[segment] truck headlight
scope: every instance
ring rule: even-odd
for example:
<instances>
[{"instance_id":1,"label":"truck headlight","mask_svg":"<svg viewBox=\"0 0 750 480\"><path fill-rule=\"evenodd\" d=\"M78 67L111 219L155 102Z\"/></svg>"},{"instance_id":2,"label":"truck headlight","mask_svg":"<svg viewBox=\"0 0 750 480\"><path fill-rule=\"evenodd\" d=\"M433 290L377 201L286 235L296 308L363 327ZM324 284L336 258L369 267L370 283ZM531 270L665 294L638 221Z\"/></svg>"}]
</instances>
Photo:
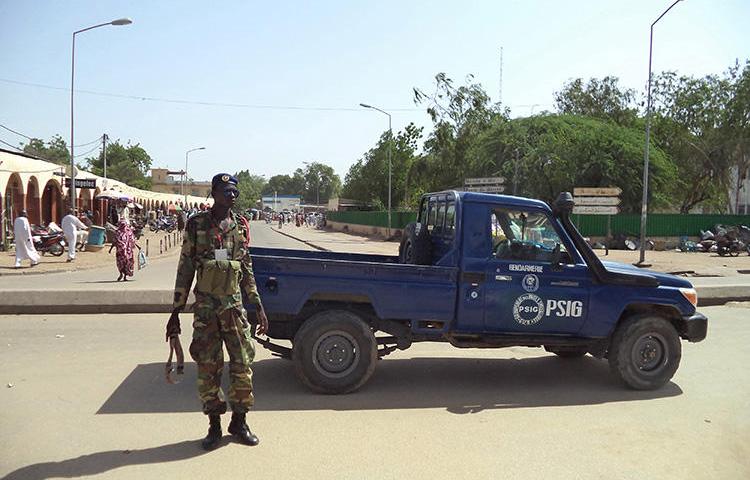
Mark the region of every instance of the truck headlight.
<instances>
[{"instance_id":1,"label":"truck headlight","mask_svg":"<svg viewBox=\"0 0 750 480\"><path fill-rule=\"evenodd\" d=\"M679 289L682 294L688 301L690 303L695 307L697 307L698 298L696 290L693 288L681 288Z\"/></svg>"}]
</instances>

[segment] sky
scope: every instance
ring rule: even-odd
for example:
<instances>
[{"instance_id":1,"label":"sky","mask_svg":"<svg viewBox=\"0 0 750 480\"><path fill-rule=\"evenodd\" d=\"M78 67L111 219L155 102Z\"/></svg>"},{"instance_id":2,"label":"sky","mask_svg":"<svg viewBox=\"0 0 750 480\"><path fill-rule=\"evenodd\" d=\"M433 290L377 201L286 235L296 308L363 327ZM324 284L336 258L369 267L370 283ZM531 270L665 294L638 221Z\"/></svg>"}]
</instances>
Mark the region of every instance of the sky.
<instances>
[{"instance_id":1,"label":"sky","mask_svg":"<svg viewBox=\"0 0 750 480\"><path fill-rule=\"evenodd\" d=\"M618 76L622 86L644 91L648 77L649 26L674 0L650 0L326 1L309 2L203 1L99 1L0 0L0 123L26 135L47 139L58 133L70 142L71 39L74 31L123 17L132 18L133 25L103 27L76 35L75 145L87 144L106 132L112 139L141 144L151 155L154 167L184 169L187 149L206 147L189 155L188 173L197 180L208 180L216 172L246 170L259 175L289 174L313 160L331 165L343 179L350 166L372 147L389 124L386 115L359 107L362 102L391 112L394 131L412 122L430 131L431 123L423 107L413 103L413 87L431 91L436 73L443 72L460 84L469 74L517 117L554 109L554 95L569 79ZM682 0L654 27L653 70L697 76L721 73L736 62L750 58L750 0ZM25 139L0 128L0 140L16 145ZM88 152L95 144L76 148L76 155ZM151 99L166 99L197 103L158 102Z\"/></svg>"}]
</instances>

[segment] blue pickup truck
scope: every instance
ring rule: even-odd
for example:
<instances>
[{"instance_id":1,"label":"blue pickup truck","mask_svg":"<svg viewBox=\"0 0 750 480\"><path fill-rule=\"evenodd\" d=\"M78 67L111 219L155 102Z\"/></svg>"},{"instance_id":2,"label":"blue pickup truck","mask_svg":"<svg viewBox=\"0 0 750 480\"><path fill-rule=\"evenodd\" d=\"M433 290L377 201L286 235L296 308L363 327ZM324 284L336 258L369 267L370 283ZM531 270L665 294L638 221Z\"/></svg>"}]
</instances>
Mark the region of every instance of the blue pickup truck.
<instances>
[{"instance_id":1,"label":"blue pickup truck","mask_svg":"<svg viewBox=\"0 0 750 480\"><path fill-rule=\"evenodd\" d=\"M589 355L608 360L612 373L633 389L657 389L672 378L681 359L681 339L697 343L707 336L707 318L696 311L697 291L683 278L611 262L602 262L587 244L569 218L574 204L571 194L563 192L552 206L541 201L511 196L447 191L423 195L417 220L405 228L398 256L390 256L261 248L251 249L257 284L269 319L268 338L257 338L258 342L279 356L292 359L299 379L313 391L334 394L355 391L369 379L379 358L417 342L447 342L458 348L541 347L565 359ZM291 348L281 344L279 340L291 341Z\"/></svg>"}]
</instances>

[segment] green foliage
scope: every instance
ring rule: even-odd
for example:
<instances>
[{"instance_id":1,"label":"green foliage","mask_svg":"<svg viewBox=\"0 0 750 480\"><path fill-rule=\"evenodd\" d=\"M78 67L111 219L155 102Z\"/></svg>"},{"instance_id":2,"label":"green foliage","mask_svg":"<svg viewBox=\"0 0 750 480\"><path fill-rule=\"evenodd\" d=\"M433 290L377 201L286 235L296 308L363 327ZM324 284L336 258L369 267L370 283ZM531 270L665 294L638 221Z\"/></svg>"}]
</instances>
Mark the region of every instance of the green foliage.
<instances>
[{"instance_id":1,"label":"green foliage","mask_svg":"<svg viewBox=\"0 0 750 480\"><path fill-rule=\"evenodd\" d=\"M507 121L497 122L479 138L472 152L473 164L478 166L471 171L472 175L482 175L486 172L497 172L506 178L506 188L511 194L515 171L517 167L518 194L551 202L562 191L571 191L576 186L619 186L623 189L621 208L624 212L635 212L640 209L643 150L645 135L643 131L598 119L572 115L541 115ZM657 148L651 150L651 194L654 207L669 207L676 169L667 156Z\"/></svg>"},{"instance_id":2,"label":"green foliage","mask_svg":"<svg viewBox=\"0 0 750 480\"><path fill-rule=\"evenodd\" d=\"M151 178L147 176L152 164L152 159L140 144L131 144L123 145L118 141L107 144L107 177L117 180L140 189L147 190L151 189ZM103 176L104 155L102 151L98 156L87 158L86 169L92 173Z\"/></svg>"},{"instance_id":3,"label":"green foliage","mask_svg":"<svg viewBox=\"0 0 750 480\"><path fill-rule=\"evenodd\" d=\"M236 202L237 211L245 211L251 208L258 208L262 193L266 185L266 181L262 176L256 175L251 175L248 170L242 170L235 174L239 182L238 187L240 191L240 195Z\"/></svg>"},{"instance_id":4,"label":"green foliage","mask_svg":"<svg viewBox=\"0 0 750 480\"><path fill-rule=\"evenodd\" d=\"M621 89L618 84L619 80L615 77L607 76L600 80L592 77L585 85L580 77L565 84L562 90L555 93L555 102L558 112L563 114L587 116L615 122L621 125L634 125L637 118L637 110L634 103L636 92L631 89Z\"/></svg>"},{"instance_id":5,"label":"green foliage","mask_svg":"<svg viewBox=\"0 0 750 480\"><path fill-rule=\"evenodd\" d=\"M51 140L46 143L42 140L37 138L32 138L23 148L24 153L38 157L47 161L61 165L70 165L70 151L64 139L59 135L54 135Z\"/></svg>"},{"instance_id":6,"label":"green foliage","mask_svg":"<svg viewBox=\"0 0 750 480\"><path fill-rule=\"evenodd\" d=\"M341 190L341 180L332 167L318 162L305 162L305 169L299 168L294 171L292 175L276 175L271 177L263 189L263 195L271 195L275 192L279 195L300 195L305 203L311 204L316 202L327 203L329 199L337 196Z\"/></svg>"},{"instance_id":7,"label":"green foliage","mask_svg":"<svg viewBox=\"0 0 750 480\"><path fill-rule=\"evenodd\" d=\"M345 187L342 192L343 197L365 202L374 205L384 205L387 209L388 199L388 150L391 146L392 182L392 204L393 208L407 209L413 207L410 184L414 182L413 178L417 144L422 135L422 128L418 128L413 124L408 124L403 131L398 132L392 142L388 130L382 134L376 146L368 152L351 167L345 178Z\"/></svg>"},{"instance_id":8,"label":"green foliage","mask_svg":"<svg viewBox=\"0 0 750 480\"><path fill-rule=\"evenodd\" d=\"M748 131L747 66L740 75L738 65L721 75L709 75L699 78L678 75L673 72L666 72L657 76L653 82L653 132L654 143L661 147L674 161L679 173L675 199L681 213L686 213L698 205L704 204L715 210L724 210L728 202L728 193L730 186L730 169L734 166L741 166L746 159Z\"/></svg>"}]
</instances>

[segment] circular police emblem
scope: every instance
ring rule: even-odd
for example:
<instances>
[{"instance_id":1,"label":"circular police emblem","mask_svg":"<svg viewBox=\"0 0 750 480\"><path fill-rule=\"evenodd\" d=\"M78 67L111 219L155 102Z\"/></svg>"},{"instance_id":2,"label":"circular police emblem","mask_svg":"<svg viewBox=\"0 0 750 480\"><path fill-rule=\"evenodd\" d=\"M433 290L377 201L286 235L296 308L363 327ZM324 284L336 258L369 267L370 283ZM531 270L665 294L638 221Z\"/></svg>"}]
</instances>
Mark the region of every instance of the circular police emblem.
<instances>
[{"instance_id":1,"label":"circular police emblem","mask_svg":"<svg viewBox=\"0 0 750 480\"><path fill-rule=\"evenodd\" d=\"M227 182L229 181L230 177L230 176L226 174L221 177L221 180L226 183Z\"/></svg>"},{"instance_id":2,"label":"circular police emblem","mask_svg":"<svg viewBox=\"0 0 750 480\"><path fill-rule=\"evenodd\" d=\"M538 323L542 318L544 311L544 304L540 297L532 293L527 293L517 298L513 307L513 315L516 322L520 324L529 326Z\"/></svg>"},{"instance_id":3,"label":"circular police emblem","mask_svg":"<svg viewBox=\"0 0 750 480\"><path fill-rule=\"evenodd\" d=\"M530 293L538 290L539 286L539 281L538 277L534 274L528 274L523 277L522 282L522 287L525 291Z\"/></svg>"}]
</instances>

